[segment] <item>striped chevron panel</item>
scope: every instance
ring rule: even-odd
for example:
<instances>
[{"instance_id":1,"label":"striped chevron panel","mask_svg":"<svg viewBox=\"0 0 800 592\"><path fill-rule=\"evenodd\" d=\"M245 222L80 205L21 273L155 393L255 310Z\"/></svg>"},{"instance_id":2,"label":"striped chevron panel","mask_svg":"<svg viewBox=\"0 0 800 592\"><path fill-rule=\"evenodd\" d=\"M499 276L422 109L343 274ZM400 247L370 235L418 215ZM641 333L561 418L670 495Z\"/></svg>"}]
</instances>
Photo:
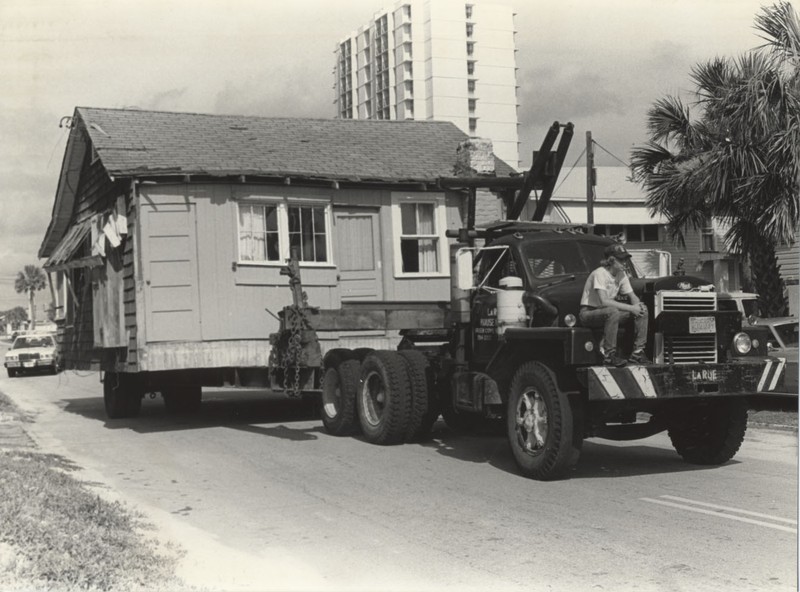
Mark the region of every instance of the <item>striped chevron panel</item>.
<instances>
[{"instance_id":1,"label":"striped chevron panel","mask_svg":"<svg viewBox=\"0 0 800 592\"><path fill-rule=\"evenodd\" d=\"M589 400L607 400L640 399L768 393L781 386L786 360L781 358L770 358L762 362L726 364L708 364L665 366L650 365L646 366L633 365L621 368L598 366L585 368Z\"/></svg>"}]
</instances>

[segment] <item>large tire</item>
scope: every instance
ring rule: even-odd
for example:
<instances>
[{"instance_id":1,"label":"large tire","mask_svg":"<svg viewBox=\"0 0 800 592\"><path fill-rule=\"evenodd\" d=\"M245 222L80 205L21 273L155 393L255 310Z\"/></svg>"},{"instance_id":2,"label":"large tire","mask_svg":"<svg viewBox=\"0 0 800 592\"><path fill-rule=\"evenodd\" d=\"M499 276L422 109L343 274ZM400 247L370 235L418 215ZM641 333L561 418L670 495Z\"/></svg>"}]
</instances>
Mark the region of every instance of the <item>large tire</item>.
<instances>
[{"instance_id":1,"label":"large tire","mask_svg":"<svg viewBox=\"0 0 800 592\"><path fill-rule=\"evenodd\" d=\"M173 414L182 414L186 415L198 413L202 404L202 387L198 385L174 385L161 388L161 392L167 412Z\"/></svg>"},{"instance_id":2,"label":"large tire","mask_svg":"<svg viewBox=\"0 0 800 592\"><path fill-rule=\"evenodd\" d=\"M359 391L361 364L357 359L343 359L336 357L330 361L334 362L325 372L322 384L322 402L321 415L323 424L329 433L336 436L352 435L358 432L359 425L356 407L356 398Z\"/></svg>"},{"instance_id":3,"label":"large tire","mask_svg":"<svg viewBox=\"0 0 800 592\"><path fill-rule=\"evenodd\" d=\"M673 419L667 432L677 453L686 461L693 464L708 465L720 465L734 457L743 442L747 426L747 406L745 398L734 398L715 401L686 409L680 419Z\"/></svg>"},{"instance_id":4,"label":"large tire","mask_svg":"<svg viewBox=\"0 0 800 592\"><path fill-rule=\"evenodd\" d=\"M557 388L554 376L546 366L538 362L527 362L520 366L515 373L511 382L507 410L507 430L509 442L516 461L525 476L540 480L552 480L564 477L566 471L578 461L581 438L574 436L574 418L568 397Z\"/></svg>"},{"instance_id":5,"label":"large tire","mask_svg":"<svg viewBox=\"0 0 800 592\"><path fill-rule=\"evenodd\" d=\"M365 439L371 443L385 445L402 443L407 434L411 409L411 395L405 360L397 352L377 350L367 355L362 363L360 387L357 399L357 407L360 425Z\"/></svg>"},{"instance_id":6,"label":"large tire","mask_svg":"<svg viewBox=\"0 0 800 592\"><path fill-rule=\"evenodd\" d=\"M104 376L103 384L104 396L104 405L108 419L117 419L135 417L139 413L144 392L139 380L131 374L106 372Z\"/></svg>"},{"instance_id":7,"label":"large tire","mask_svg":"<svg viewBox=\"0 0 800 592\"><path fill-rule=\"evenodd\" d=\"M418 442L427 438L430 434L431 429L439 415L438 397L436 395L435 385L432 379L430 364L427 358L421 352L414 350L403 350L398 352L406 363L411 394L411 409L408 428L406 435L406 442Z\"/></svg>"}]
</instances>

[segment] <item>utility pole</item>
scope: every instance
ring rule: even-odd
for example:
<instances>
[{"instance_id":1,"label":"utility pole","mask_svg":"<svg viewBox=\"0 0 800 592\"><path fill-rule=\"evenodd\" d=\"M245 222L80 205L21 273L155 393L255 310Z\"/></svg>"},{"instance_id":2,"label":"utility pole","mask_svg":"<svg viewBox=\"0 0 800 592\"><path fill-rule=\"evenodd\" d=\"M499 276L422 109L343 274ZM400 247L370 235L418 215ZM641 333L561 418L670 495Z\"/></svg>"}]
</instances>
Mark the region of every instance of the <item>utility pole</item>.
<instances>
[{"instance_id":1,"label":"utility pole","mask_svg":"<svg viewBox=\"0 0 800 592\"><path fill-rule=\"evenodd\" d=\"M594 224L593 210L594 202L594 187L596 184L596 177L594 165L594 156L592 135L591 131L586 131L586 185L587 207L587 224Z\"/></svg>"}]
</instances>

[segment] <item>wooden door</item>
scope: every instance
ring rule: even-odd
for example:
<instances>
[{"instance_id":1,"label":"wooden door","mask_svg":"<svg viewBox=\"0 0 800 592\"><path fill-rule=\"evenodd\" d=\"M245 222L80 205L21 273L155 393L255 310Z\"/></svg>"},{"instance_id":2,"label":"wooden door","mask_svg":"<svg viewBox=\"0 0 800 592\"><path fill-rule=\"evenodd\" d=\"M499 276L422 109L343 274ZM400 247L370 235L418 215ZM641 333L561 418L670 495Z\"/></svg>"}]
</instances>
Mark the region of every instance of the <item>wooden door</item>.
<instances>
[{"instance_id":1,"label":"wooden door","mask_svg":"<svg viewBox=\"0 0 800 592\"><path fill-rule=\"evenodd\" d=\"M185 203L161 204L146 203L141 205L143 275L146 312L146 342L183 341L199 341L201 337L196 229L194 204Z\"/></svg>"},{"instance_id":2,"label":"wooden door","mask_svg":"<svg viewBox=\"0 0 800 592\"><path fill-rule=\"evenodd\" d=\"M334 234L336 249L334 257L339 270L339 279L342 301L351 300L383 300L381 247L378 211L373 209L359 208L334 208Z\"/></svg>"}]
</instances>

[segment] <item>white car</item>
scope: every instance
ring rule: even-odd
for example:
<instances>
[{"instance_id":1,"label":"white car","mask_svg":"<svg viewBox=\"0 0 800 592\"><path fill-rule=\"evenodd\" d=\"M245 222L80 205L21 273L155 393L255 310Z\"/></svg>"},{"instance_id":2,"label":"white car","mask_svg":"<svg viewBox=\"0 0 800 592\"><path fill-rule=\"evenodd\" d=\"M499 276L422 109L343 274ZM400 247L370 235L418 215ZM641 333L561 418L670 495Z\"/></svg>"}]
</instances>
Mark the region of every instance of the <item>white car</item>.
<instances>
[{"instance_id":1,"label":"white car","mask_svg":"<svg viewBox=\"0 0 800 592\"><path fill-rule=\"evenodd\" d=\"M46 370L55 375L61 368L61 363L55 339L52 335L21 335L15 339L11 348L5 355L5 365L9 377L14 377L25 371Z\"/></svg>"}]
</instances>

